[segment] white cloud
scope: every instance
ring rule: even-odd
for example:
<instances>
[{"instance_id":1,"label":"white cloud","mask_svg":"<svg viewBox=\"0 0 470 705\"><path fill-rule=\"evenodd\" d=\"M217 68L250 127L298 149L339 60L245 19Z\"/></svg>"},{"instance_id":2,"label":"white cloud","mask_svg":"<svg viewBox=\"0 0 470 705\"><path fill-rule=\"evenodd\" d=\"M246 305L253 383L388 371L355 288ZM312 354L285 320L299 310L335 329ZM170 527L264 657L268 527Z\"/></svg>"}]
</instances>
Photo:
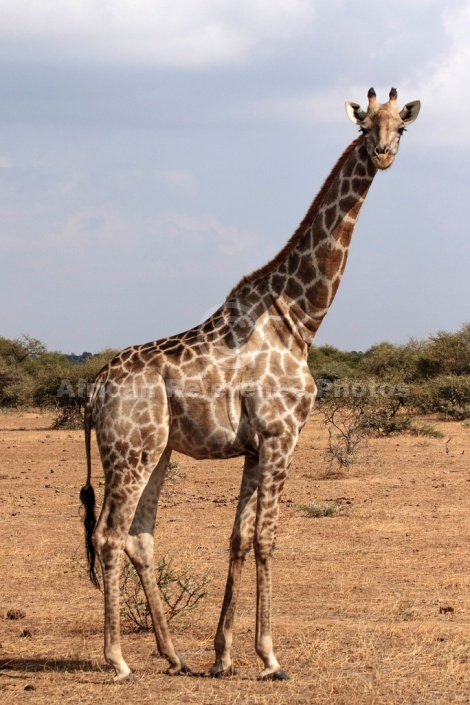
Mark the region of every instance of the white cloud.
<instances>
[{"instance_id":1,"label":"white cloud","mask_svg":"<svg viewBox=\"0 0 470 705\"><path fill-rule=\"evenodd\" d=\"M197 0L84 0L0 0L0 37L4 40L23 40L28 42L29 49L50 57L59 55L111 62L123 62L141 65L198 67L243 61L253 52L268 50L280 41L302 34L315 17L311 0Z\"/></svg>"},{"instance_id":2,"label":"white cloud","mask_svg":"<svg viewBox=\"0 0 470 705\"><path fill-rule=\"evenodd\" d=\"M37 202L30 204L29 208L14 207L0 209L0 218L3 228L0 249L4 252L52 252L56 254L61 251L87 251L91 248L108 247L124 249L132 245L133 224L125 214L114 207L105 206L84 208L62 217L50 206Z\"/></svg>"},{"instance_id":3,"label":"white cloud","mask_svg":"<svg viewBox=\"0 0 470 705\"><path fill-rule=\"evenodd\" d=\"M470 1L466 0L457 7L444 10L443 15L444 28L449 38L449 49L417 72L412 72L411 76L417 86L416 97L422 100L423 106L419 135L421 140L437 145L470 146L470 133L468 129L468 123L470 111L470 45L468 39L470 32Z\"/></svg>"},{"instance_id":4,"label":"white cloud","mask_svg":"<svg viewBox=\"0 0 470 705\"><path fill-rule=\"evenodd\" d=\"M194 175L184 170L172 169L174 170L164 170L156 172L156 177L164 183L170 186L175 191L189 196L194 194L196 186L196 179Z\"/></svg>"},{"instance_id":5,"label":"white cloud","mask_svg":"<svg viewBox=\"0 0 470 705\"><path fill-rule=\"evenodd\" d=\"M68 216L64 224L52 236L51 240L58 245L68 247L72 246L82 249L89 246L104 245L115 247L127 242L131 231L129 221L116 209L105 206L91 208L85 208Z\"/></svg>"},{"instance_id":6,"label":"white cloud","mask_svg":"<svg viewBox=\"0 0 470 705\"><path fill-rule=\"evenodd\" d=\"M345 97L342 93L344 87L335 87L331 89L307 92L302 91L295 94L285 95L275 98L270 98L255 100L239 108L238 116L247 120L259 119L265 121L292 124L325 124L338 123L344 121L345 115L344 104L346 99L357 100L354 96L350 98L349 94ZM361 92L365 93L362 87Z\"/></svg>"},{"instance_id":7,"label":"white cloud","mask_svg":"<svg viewBox=\"0 0 470 705\"><path fill-rule=\"evenodd\" d=\"M238 108L238 116L249 121L258 120L296 125L318 125L323 126L336 125L348 122L345 109L345 102L349 100L360 103L365 110L367 106L367 91L370 86L364 85L335 85L330 88L307 92L301 91L276 98L270 98L255 100ZM376 84L377 99L381 102L387 102L391 86L383 86ZM408 95L408 91L399 90L399 103L403 104L418 97L413 95Z\"/></svg>"},{"instance_id":8,"label":"white cloud","mask_svg":"<svg viewBox=\"0 0 470 705\"><path fill-rule=\"evenodd\" d=\"M190 216L178 213L168 213L160 216L154 223L151 229L159 238L167 238L180 239L183 244L191 243L192 246L212 244L220 251L224 253L234 255L244 250L253 248L259 239L254 231L247 229L240 229L234 226L224 224L215 214L206 214L198 216Z\"/></svg>"},{"instance_id":9,"label":"white cloud","mask_svg":"<svg viewBox=\"0 0 470 705\"><path fill-rule=\"evenodd\" d=\"M0 169L9 169L14 167L14 162L10 159L9 158L2 155L0 155Z\"/></svg>"}]
</instances>

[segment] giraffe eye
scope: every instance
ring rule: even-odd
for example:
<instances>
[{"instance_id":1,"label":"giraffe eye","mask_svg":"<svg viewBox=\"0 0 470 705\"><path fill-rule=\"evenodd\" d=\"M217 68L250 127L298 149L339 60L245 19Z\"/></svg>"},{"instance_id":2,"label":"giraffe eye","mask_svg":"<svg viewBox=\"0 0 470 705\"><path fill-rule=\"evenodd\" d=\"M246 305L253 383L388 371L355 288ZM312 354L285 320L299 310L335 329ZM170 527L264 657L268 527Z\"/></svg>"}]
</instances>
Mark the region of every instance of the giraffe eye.
<instances>
[{"instance_id":1,"label":"giraffe eye","mask_svg":"<svg viewBox=\"0 0 470 705\"><path fill-rule=\"evenodd\" d=\"M364 135L366 135L368 134L370 130L366 128L361 126L360 128L360 132Z\"/></svg>"},{"instance_id":2,"label":"giraffe eye","mask_svg":"<svg viewBox=\"0 0 470 705\"><path fill-rule=\"evenodd\" d=\"M403 126L399 128L398 129L398 133L400 136L403 135L403 134L406 130L407 129Z\"/></svg>"}]
</instances>

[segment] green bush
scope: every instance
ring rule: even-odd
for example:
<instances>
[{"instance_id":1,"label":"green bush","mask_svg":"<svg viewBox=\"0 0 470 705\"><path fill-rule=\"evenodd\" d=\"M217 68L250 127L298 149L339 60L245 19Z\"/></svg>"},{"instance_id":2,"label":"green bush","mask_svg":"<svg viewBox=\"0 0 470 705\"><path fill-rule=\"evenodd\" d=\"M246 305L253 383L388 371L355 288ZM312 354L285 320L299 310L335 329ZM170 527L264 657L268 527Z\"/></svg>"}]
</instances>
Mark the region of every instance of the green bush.
<instances>
[{"instance_id":1,"label":"green bush","mask_svg":"<svg viewBox=\"0 0 470 705\"><path fill-rule=\"evenodd\" d=\"M18 339L11 339L0 337L0 408L36 407L55 411L56 417L54 427L72 427L82 423L81 411L91 385L101 367L115 355L116 351L109 349L97 355L68 356L58 352L48 351L42 342L26 335Z\"/></svg>"},{"instance_id":2,"label":"green bush","mask_svg":"<svg viewBox=\"0 0 470 705\"><path fill-rule=\"evenodd\" d=\"M401 400L384 399L370 405L364 416L363 423L366 430L371 433L381 437L389 436L393 434L411 431L413 426L412 423L413 420L411 415L402 411L403 404Z\"/></svg>"},{"instance_id":3,"label":"green bush","mask_svg":"<svg viewBox=\"0 0 470 705\"><path fill-rule=\"evenodd\" d=\"M33 381L27 373L20 366L7 364L4 359L0 356L0 407L9 408L21 408L30 405L33 386Z\"/></svg>"},{"instance_id":4,"label":"green bush","mask_svg":"<svg viewBox=\"0 0 470 705\"><path fill-rule=\"evenodd\" d=\"M419 361L419 370L421 378L426 378L435 377L443 375L470 375L470 324L465 324L460 330L454 333L443 332L439 332L435 335L430 337L424 346Z\"/></svg>"},{"instance_id":5,"label":"green bush","mask_svg":"<svg viewBox=\"0 0 470 705\"><path fill-rule=\"evenodd\" d=\"M416 378L419 357L423 344L419 341L413 339L404 345L396 345L386 342L381 343L372 347L365 353L361 363L361 373L365 375L370 375L381 380L399 380L405 384Z\"/></svg>"},{"instance_id":6,"label":"green bush","mask_svg":"<svg viewBox=\"0 0 470 705\"><path fill-rule=\"evenodd\" d=\"M462 421L470 417L470 375L442 375L412 388L411 401L422 414L438 413L446 418Z\"/></svg>"},{"instance_id":7,"label":"green bush","mask_svg":"<svg viewBox=\"0 0 470 705\"><path fill-rule=\"evenodd\" d=\"M34 383L28 369L28 365L34 357L45 353L45 347L41 342L28 336L22 336L22 338L11 340L0 336L0 407L19 408L31 405Z\"/></svg>"},{"instance_id":8,"label":"green bush","mask_svg":"<svg viewBox=\"0 0 470 705\"><path fill-rule=\"evenodd\" d=\"M7 364L12 366L21 364L27 360L41 355L46 353L46 348L42 342L30 336L24 335L20 338L16 339L8 339L0 336L0 358Z\"/></svg>"},{"instance_id":9,"label":"green bush","mask_svg":"<svg viewBox=\"0 0 470 705\"><path fill-rule=\"evenodd\" d=\"M313 346L310 351L308 358L308 364L313 376L317 380L324 380L333 381L345 378L354 377L356 371L364 354L360 352L343 352L332 346L325 345L319 347Z\"/></svg>"},{"instance_id":10,"label":"green bush","mask_svg":"<svg viewBox=\"0 0 470 705\"><path fill-rule=\"evenodd\" d=\"M48 406L56 411L53 428L71 428L82 427L82 409L88 397L94 380L100 370L116 353L109 349L97 355L88 356L84 363L68 363L65 368L60 365L54 369L43 380L36 390L36 398L42 395L44 405Z\"/></svg>"}]
</instances>

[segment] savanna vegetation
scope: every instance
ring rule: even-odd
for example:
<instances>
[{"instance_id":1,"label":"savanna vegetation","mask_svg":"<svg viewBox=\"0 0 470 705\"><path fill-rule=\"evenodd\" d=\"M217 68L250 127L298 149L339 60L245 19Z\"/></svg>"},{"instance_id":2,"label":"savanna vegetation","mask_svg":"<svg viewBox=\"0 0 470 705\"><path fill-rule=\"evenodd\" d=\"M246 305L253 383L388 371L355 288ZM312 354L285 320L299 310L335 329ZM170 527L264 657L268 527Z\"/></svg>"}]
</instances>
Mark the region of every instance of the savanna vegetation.
<instances>
[{"instance_id":1,"label":"savanna vegetation","mask_svg":"<svg viewBox=\"0 0 470 705\"><path fill-rule=\"evenodd\" d=\"M464 421L470 418L470 324L466 324L456 332L439 332L424 340L411 339L401 346L383 342L364 352L346 352L327 345L312 348L308 362L319 388L319 404L333 424L339 409L353 411L360 415L360 425L379 435L384 435L410 429L412 416L424 414L437 414L441 419ZM70 427L80 423L80 415L89 387L99 370L117 352L111 349L104 350L97 354L68 355L50 350L39 340L26 335L18 339L0 338L0 409L23 409L32 407L55 411L55 427Z\"/></svg>"},{"instance_id":2,"label":"savanna vegetation","mask_svg":"<svg viewBox=\"0 0 470 705\"><path fill-rule=\"evenodd\" d=\"M370 400L379 397L400 403L400 408L405 409L410 413L427 414L438 414L444 419L463 420L470 418L470 324L466 324L455 333L439 332L424 340L412 339L401 346L385 342L374 346L365 352L342 352L331 346L313 347L309 357L309 365L319 385L320 396L326 399L343 397L346 403L354 403L354 398L365 398Z\"/></svg>"},{"instance_id":3,"label":"savanna vegetation","mask_svg":"<svg viewBox=\"0 0 470 705\"><path fill-rule=\"evenodd\" d=\"M46 411L54 410L55 414L54 427L73 427L82 422L80 414L91 383L103 365L112 358L116 351L108 349L97 354L85 353L78 355L67 355L60 352L49 351L42 342L29 336L25 335L17 339L0 338L0 409L13 409L22 410L33 407Z\"/></svg>"},{"instance_id":4,"label":"savanna vegetation","mask_svg":"<svg viewBox=\"0 0 470 705\"><path fill-rule=\"evenodd\" d=\"M443 434L427 421L422 421L420 417L433 415L437 420L466 422L470 417L470 324L466 324L455 333L440 332L424 340L411 339L404 345L395 345L385 342L374 346L365 352L343 352L331 346L312 348L309 358L309 364L318 386L319 400L317 407L328 431L328 444L325 454L330 470L347 470L365 449L370 436L388 436L402 432L431 437Z\"/></svg>"}]
</instances>

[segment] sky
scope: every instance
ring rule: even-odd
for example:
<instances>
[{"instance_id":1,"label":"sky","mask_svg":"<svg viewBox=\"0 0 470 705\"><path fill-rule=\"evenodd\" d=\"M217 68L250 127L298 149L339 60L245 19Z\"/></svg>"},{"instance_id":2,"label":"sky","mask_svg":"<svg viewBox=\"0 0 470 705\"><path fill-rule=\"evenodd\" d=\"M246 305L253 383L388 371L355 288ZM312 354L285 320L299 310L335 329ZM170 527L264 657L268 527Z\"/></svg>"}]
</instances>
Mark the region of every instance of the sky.
<instances>
[{"instance_id":1,"label":"sky","mask_svg":"<svg viewBox=\"0 0 470 705\"><path fill-rule=\"evenodd\" d=\"M397 87L399 105L418 99L423 103L417 121L407 129L393 167L377 175L360 215L342 284L314 343L361 351L384 340L398 344L443 330L454 331L470 320L470 241L466 210L470 200L470 0L327 0L9 0L0 0L0 336L16 338L24 334L40 339L49 349L76 354L143 343L183 331L201 322L221 304L237 280L271 259L295 230L338 157L358 133L345 114L344 103L347 99L367 106L367 91L372 85L384 103L392 86Z\"/></svg>"}]
</instances>

